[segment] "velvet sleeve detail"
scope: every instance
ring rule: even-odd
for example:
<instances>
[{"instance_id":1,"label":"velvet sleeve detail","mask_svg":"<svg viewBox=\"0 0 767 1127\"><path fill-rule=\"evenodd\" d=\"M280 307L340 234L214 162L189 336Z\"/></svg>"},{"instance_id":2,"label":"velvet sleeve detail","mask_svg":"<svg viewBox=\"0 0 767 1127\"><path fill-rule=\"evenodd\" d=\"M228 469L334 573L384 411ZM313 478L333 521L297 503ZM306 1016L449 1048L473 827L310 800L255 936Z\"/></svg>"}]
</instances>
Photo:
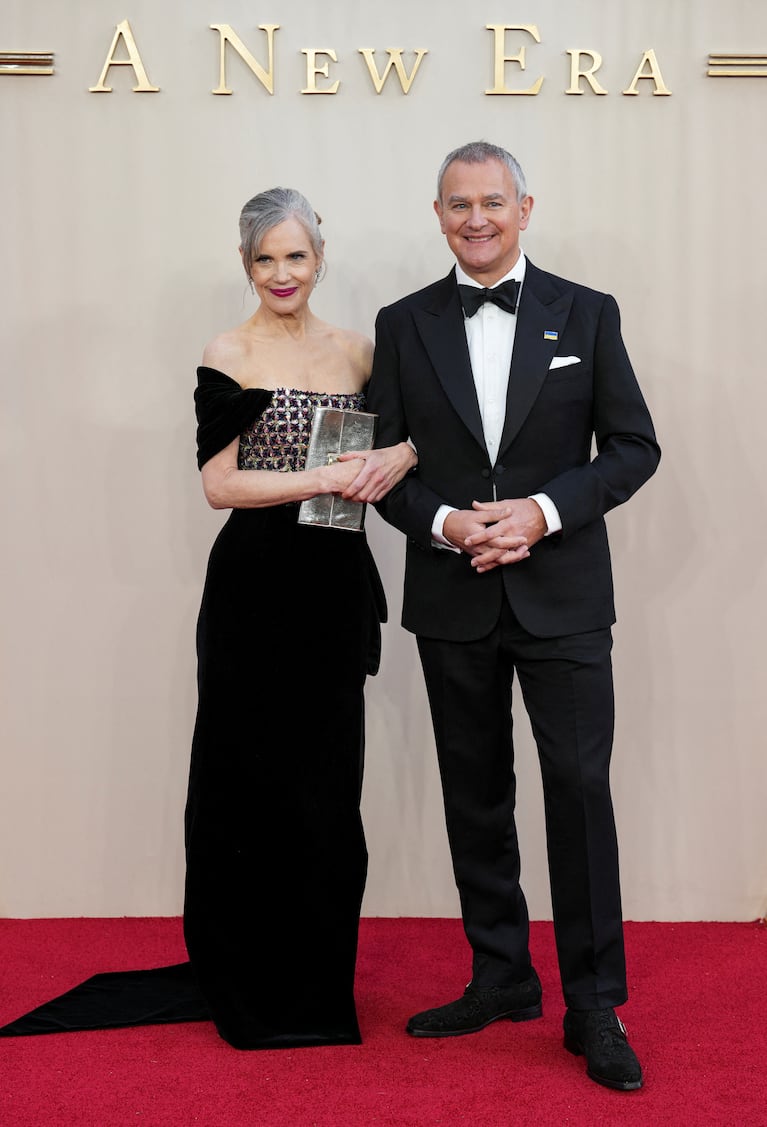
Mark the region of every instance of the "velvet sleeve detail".
<instances>
[{"instance_id":1,"label":"velvet sleeve detail","mask_svg":"<svg viewBox=\"0 0 767 1127\"><path fill-rule=\"evenodd\" d=\"M198 385L194 394L197 423L197 460L199 469L212 457L223 449L259 418L271 402L273 392L262 389L243 389L235 380L214 368L200 366L197 370Z\"/></svg>"}]
</instances>

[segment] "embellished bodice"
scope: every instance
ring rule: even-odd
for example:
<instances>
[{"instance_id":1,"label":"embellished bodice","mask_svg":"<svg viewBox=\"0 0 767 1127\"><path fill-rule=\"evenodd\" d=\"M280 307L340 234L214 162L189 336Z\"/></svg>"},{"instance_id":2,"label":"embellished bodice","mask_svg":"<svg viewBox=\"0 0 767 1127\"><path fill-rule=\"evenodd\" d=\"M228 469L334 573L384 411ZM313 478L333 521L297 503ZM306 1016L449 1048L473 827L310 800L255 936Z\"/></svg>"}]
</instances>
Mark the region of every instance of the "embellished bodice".
<instances>
[{"instance_id":1,"label":"embellished bodice","mask_svg":"<svg viewBox=\"0 0 767 1127\"><path fill-rule=\"evenodd\" d=\"M255 420L240 435L238 465L240 469L261 469L287 472L301 470L304 466L315 408L322 406L348 410L361 411L365 409L364 393L338 393L310 392L287 388L277 388L271 394L271 402Z\"/></svg>"}]
</instances>

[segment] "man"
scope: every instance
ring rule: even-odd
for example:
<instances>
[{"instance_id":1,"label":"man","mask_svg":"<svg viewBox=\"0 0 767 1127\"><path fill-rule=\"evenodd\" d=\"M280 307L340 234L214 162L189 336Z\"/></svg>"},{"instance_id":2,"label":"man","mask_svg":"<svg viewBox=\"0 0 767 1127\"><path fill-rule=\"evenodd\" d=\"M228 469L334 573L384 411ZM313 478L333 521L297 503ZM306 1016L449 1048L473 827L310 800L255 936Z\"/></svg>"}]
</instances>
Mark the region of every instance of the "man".
<instances>
[{"instance_id":1,"label":"man","mask_svg":"<svg viewBox=\"0 0 767 1127\"><path fill-rule=\"evenodd\" d=\"M378 444L384 447L410 437L418 453L418 467L379 504L384 517L408 536L403 622L417 637L435 731L452 858L467 937L473 950L473 977L462 998L412 1017L407 1027L412 1036L433 1037L472 1033L500 1018L522 1021L541 1016L541 986L530 959L528 910L519 884L520 864L515 826L511 686L516 672L538 748L542 773L555 934L565 1002L565 1048L585 1056L590 1078L619 1091L642 1087L642 1070L613 1009L627 998L616 839L608 778L613 729L613 698L610 656L613 595L604 513L628 499L653 473L660 458L653 427L621 338L617 303L610 297L541 271L519 250L519 234L527 228L533 206L517 161L503 149L478 141L449 153L440 171L435 211L457 264L448 277L380 311L367 407L379 415Z\"/></svg>"}]
</instances>

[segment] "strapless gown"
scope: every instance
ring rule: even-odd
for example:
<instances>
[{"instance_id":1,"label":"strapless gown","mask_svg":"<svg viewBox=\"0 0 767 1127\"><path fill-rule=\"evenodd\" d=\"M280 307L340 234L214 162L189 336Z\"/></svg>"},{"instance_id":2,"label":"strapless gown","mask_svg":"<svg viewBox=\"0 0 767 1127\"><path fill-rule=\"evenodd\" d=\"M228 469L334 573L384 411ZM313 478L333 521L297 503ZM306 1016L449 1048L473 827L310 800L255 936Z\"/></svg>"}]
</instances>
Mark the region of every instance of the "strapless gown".
<instances>
[{"instance_id":1,"label":"strapless gown","mask_svg":"<svg viewBox=\"0 0 767 1127\"><path fill-rule=\"evenodd\" d=\"M363 761L364 681L377 670L385 608L382 588L364 533L299 525L297 504L233 511L212 546L197 629L199 704L193 742L185 823L187 867L183 926L191 966L101 975L50 1004L55 1030L212 1018L223 1039L241 1049L360 1043L353 991L359 915L368 858L359 811ZM364 410L363 395L311 393L285 388L274 391L246 390L215 369L199 368L197 396L199 465L240 435L239 468L290 472L303 466L314 408L320 405ZM43 1007L2 1031L6 1035L47 1031Z\"/></svg>"}]
</instances>

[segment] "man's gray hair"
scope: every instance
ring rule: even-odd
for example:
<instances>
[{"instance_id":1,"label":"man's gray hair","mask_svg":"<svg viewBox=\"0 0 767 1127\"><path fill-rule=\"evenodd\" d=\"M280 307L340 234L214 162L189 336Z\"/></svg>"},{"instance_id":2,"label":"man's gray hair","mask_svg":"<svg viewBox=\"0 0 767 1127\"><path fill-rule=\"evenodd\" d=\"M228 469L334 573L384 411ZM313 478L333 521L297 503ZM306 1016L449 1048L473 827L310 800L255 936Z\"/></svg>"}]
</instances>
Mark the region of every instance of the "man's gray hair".
<instances>
[{"instance_id":1,"label":"man's gray hair","mask_svg":"<svg viewBox=\"0 0 767 1127\"><path fill-rule=\"evenodd\" d=\"M501 147L482 141L476 141L464 145L450 152L443 161L438 174L437 187L437 200L442 203L442 186L445 173L451 164L458 161L470 164L481 164L494 159L506 166L511 173L515 185L517 196L517 201L521 202L527 195L525 178L522 170L516 159L506 150Z\"/></svg>"},{"instance_id":2,"label":"man's gray hair","mask_svg":"<svg viewBox=\"0 0 767 1127\"><path fill-rule=\"evenodd\" d=\"M319 228L321 220L305 197L298 190L276 187L260 193L250 199L244 206L240 214L239 226L243 263L246 273L249 278L254 263L260 252L260 247L264 237L271 229L288 219L294 218L300 222L305 229L315 253L321 259L323 251L323 242Z\"/></svg>"}]
</instances>

